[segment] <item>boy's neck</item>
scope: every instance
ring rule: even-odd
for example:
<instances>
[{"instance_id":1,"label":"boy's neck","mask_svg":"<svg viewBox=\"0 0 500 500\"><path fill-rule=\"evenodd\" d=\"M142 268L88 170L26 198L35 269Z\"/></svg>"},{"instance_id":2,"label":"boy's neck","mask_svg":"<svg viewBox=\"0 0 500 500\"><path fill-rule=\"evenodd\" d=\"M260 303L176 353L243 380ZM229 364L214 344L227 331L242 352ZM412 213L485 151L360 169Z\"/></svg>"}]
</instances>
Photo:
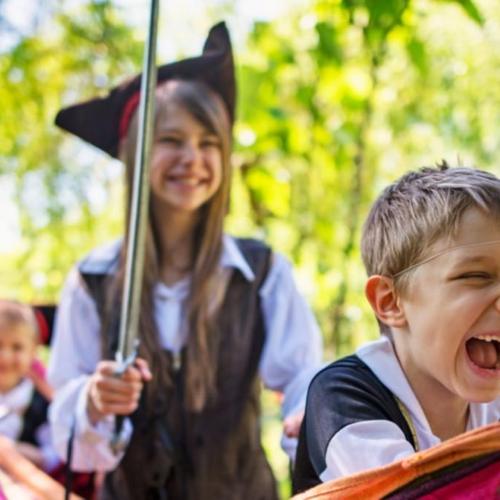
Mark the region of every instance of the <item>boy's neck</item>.
<instances>
[{"instance_id":1,"label":"boy's neck","mask_svg":"<svg viewBox=\"0 0 500 500\"><path fill-rule=\"evenodd\" d=\"M469 404L455 396L446 399L434 394L426 394L422 395L416 394L431 428L433 434L443 441L463 433L466 431L469 414Z\"/></svg>"},{"instance_id":2,"label":"boy's neck","mask_svg":"<svg viewBox=\"0 0 500 500\"><path fill-rule=\"evenodd\" d=\"M443 441L460 434L466 431L469 414L469 403L450 391L429 375L425 375L419 370L414 367L411 362L405 359L404 353L396 353L408 381L426 417L433 434ZM396 345L394 350L398 351Z\"/></svg>"}]
</instances>

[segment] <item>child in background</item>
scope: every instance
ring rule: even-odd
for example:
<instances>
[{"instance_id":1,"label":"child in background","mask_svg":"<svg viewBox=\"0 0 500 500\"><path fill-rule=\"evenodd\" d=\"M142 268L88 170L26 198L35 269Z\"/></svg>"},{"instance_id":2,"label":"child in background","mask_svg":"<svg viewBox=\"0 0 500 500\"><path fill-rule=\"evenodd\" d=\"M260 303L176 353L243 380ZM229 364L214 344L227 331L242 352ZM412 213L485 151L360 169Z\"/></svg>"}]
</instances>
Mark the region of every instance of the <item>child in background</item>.
<instances>
[{"instance_id":1,"label":"child in background","mask_svg":"<svg viewBox=\"0 0 500 500\"><path fill-rule=\"evenodd\" d=\"M7 300L0 300L0 434L15 441L17 450L37 466L47 471L51 471L59 462L56 454L52 447L50 437L50 431L47 421L48 400L36 388L30 376L38 339L38 326L33 310L28 306L15 301Z\"/></svg>"},{"instance_id":2,"label":"child in background","mask_svg":"<svg viewBox=\"0 0 500 500\"><path fill-rule=\"evenodd\" d=\"M294 477L294 491L302 491L318 483L388 464L464 432L500 420L500 180L492 174L469 168L450 168L445 164L409 173L384 190L373 206L364 227L362 238L362 255L369 277L364 291L380 325L381 338L358 349L355 354L335 362L317 374L309 387L305 417L302 425Z\"/></svg>"}]
</instances>

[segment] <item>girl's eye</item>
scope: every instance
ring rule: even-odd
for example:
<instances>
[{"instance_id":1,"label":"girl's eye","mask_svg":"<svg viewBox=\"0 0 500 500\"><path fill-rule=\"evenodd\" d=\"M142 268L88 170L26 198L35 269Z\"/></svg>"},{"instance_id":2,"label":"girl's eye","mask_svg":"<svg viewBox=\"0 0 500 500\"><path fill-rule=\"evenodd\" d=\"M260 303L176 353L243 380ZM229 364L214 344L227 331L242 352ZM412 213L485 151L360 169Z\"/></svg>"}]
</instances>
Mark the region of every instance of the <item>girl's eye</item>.
<instances>
[{"instance_id":1,"label":"girl's eye","mask_svg":"<svg viewBox=\"0 0 500 500\"><path fill-rule=\"evenodd\" d=\"M163 143L169 144L176 145L180 144L181 141L180 138L173 136L163 136L158 139L158 142Z\"/></svg>"},{"instance_id":2,"label":"girl's eye","mask_svg":"<svg viewBox=\"0 0 500 500\"><path fill-rule=\"evenodd\" d=\"M218 139L216 138L206 138L201 141L201 146L207 148L213 147L218 148L220 147L220 143Z\"/></svg>"}]
</instances>

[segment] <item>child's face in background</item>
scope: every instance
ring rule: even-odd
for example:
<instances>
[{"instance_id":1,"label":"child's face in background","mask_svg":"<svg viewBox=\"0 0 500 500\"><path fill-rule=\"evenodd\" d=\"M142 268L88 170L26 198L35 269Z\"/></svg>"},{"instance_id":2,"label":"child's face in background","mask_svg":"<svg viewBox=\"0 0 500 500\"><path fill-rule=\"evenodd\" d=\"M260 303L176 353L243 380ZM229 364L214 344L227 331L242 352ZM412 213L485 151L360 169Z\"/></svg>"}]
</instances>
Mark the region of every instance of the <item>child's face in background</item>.
<instances>
[{"instance_id":1,"label":"child's face in background","mask_svg":"<svg viewBox=\"0 0 500 500\"><path fill-rule=\"evenodd\" d=\"M394 339L399 358L415 392L427 391L468 401L483 402L491 401L500 396L500 242L496 243L456 248L416 268L409 280L408 288L399 300L406 319L406 326L397 332ZM437 253L448 248L500 240L500 221L471 207L463 215L457 236L451 240L444 238L435 244L429 254Z\"/></svg>"},{"instance_id":2,"label":"child's face in background","mask_svg":"<svg viewBox=\"0 0 500 500\"><path fill-rule=\"evenodd\" d=\"M28 325L17 325L13 326L0 324L0 392L4 393L12 389L28 374L35 352L35 346L34 333Z\"/></svg>"}]
</instances>

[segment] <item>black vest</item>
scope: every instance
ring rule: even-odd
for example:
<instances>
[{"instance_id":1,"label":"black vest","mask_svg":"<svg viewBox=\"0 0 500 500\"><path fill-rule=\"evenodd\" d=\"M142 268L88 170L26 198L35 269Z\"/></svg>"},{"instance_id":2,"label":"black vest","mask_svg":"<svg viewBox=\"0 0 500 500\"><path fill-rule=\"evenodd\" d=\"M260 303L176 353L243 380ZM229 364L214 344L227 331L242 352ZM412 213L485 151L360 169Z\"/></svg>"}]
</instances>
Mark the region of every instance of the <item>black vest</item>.
<instances>
[{"instance_id":1,"label":"black vest","mask_svg":"<svg viewBox=\"0 0 500 500\"><path fill-rule=\"evenodd\" d=\"M40 427L47 422L47 414L49 402L47 400L42 394L35 389L29 405L23 416L23 424L20 436L17 441L26 442L38 447L38 443L36 437L36 433L39 428Z\"/></svg>"},{"instance_id":2,"label":"black vest","mask_svg":"<svg viewBox=\"0 0 500 500\"><path fill-rule=\"evenodd\" d=\"M260 307L259 290L268 273L271 253L269 248L256 240L237 240L237 244L255 275L255 280L250 282L239 271L234 270L227 288L218 320L220 344L218 350L217 397L199 413L187 412L182 403L183 377L182 369L176 374L177 380L174 389L166 388L158 398L157 408L146 409L144 403L132 417L134 431L125 455L116 470L107 475L102 498L108 499L131 500L177 499L182 500L277 500L275 481L260 444L260 381L258 367L264 342L264 326ZM105 279L116 262L116 258L98 264L94 261L84 260L80 266L80 271L97 305L102 305ZM163 355L167 357L171 354L165 351ZM108 344L115 344L116 338Z\"/></svg>"},{"instance_id":3,"label":"black vest","mask_svg":"<svg viewBox=\"0 0 500 500\"><path fill-rule=\"evenodd\" d=\"M356 422L375 420L391 421L399 427L409 443L415 448L415 444L411 428L402 412L395 396L357 355L350 355L332 363L318 372L311 382L308 392L305 415L301 426L292 482L294 494L302 492L321 483L320 474L326 468L325 453L330 441L336 433Z\"/></svg>"}]
</instances>

